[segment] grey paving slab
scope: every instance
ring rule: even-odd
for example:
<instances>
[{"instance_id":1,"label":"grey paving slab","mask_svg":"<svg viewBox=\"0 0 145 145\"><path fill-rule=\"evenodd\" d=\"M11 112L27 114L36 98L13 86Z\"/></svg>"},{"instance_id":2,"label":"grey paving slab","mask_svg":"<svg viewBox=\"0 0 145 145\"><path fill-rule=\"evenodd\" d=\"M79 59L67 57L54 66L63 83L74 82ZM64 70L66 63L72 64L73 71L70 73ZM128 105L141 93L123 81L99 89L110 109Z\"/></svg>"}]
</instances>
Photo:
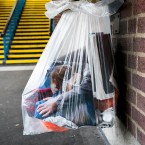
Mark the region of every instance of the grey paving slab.
<instances>
[{"instance_id":1,"label":"grey paving slab","mask_svg":"<svg viewBox=\"0 0 145 145\"><path fill-rule=\"evenodd\" d=\"M77 130L71 130L67 132L61 133L53 133L55 132L41 134L39 135L27 136L23 136L23 127L22 123L21 106L21 95L24 88L30 76L32 71L18 71L0 72L0 145L107 145L107 144L104 140L103 136L100 132L96 127L83 127Z\"/></svg>"}]
</instances>

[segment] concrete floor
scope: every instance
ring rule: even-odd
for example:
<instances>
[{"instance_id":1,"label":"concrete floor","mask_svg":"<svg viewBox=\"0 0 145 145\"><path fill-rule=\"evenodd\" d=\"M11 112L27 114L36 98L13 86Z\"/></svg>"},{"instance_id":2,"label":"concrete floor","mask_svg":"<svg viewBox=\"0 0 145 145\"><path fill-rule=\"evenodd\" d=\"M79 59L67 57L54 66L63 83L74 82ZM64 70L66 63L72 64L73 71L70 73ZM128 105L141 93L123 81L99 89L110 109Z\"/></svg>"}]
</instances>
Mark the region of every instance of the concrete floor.
<instances>
[{"instance_id":1,"label":"concrete floor","mask_svg":"<svg viewBox=\"0 0 145 145\"><path fill-rule=\"evenodd\" d=\"M32 71L28 70L26 71L0 71L0 145L108 145L107 141L104 137L102 133L95 127L84 127L80 129L76 130L71 130L67 132L61 133L54 133L54 132L37 135L31 136L23 136L23 127L22 123L21 106L21 95L24 88L30 76Z\"/></svg>"}]
</instances>

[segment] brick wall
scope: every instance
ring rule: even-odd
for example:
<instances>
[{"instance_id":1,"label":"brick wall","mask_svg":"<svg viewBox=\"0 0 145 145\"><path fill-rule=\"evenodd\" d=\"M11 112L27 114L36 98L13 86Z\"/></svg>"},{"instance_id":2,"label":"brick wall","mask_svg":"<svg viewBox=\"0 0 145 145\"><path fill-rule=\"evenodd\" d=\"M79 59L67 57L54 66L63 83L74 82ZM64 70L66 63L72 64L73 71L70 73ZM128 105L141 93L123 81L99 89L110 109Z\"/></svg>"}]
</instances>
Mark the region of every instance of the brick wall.
<instances>
[{"instance_id":1,"label":"brick wall","mask_svg":"<svg viewBox=\"0 0 145 145\"><path fill-rule=\"evenodd\" d=\"M117 110L119 118L123 121L126 126L133 135L141 144L141 145L145 145L145 0L126 0L125 3L120 10L121 17L120 26L120 34L114 34L112 39L114 44L115 54L116 68L118 76L118 82L120 93Z\"/></svg>"}]
</instances>

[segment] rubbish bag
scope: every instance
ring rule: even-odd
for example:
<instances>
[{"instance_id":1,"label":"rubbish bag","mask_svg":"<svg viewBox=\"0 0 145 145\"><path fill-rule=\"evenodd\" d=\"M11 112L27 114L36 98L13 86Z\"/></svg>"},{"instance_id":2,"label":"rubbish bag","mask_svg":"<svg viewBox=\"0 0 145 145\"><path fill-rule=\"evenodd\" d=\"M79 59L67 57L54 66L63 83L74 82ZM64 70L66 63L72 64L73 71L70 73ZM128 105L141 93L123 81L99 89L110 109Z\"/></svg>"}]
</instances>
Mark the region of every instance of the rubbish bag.
<instances>
[{"instance_id":1,"label":"rubbish bag","mask_svg":"<svg viewBox=\"0 0 145 145\"><path fill-rule=\"evenodd\" d=\"M94 4L85 0L77 1L61 0L48 2L45 6L47 10L44 14L49 18L53 18L58 14L63 12L62 16L54 31L30 77L22 94L22 110L24 130L23 135L38 134L52 131L61 132L71 129L76 129L82 126L90 126L109 127L113 126L115 114L115 97L117 90L117 84L114 77L114 64L111 46L110 23L109 16L115 13L122 4L123 0L116 0L108 2L104 0Z\"/></svg>"}]
</instances>

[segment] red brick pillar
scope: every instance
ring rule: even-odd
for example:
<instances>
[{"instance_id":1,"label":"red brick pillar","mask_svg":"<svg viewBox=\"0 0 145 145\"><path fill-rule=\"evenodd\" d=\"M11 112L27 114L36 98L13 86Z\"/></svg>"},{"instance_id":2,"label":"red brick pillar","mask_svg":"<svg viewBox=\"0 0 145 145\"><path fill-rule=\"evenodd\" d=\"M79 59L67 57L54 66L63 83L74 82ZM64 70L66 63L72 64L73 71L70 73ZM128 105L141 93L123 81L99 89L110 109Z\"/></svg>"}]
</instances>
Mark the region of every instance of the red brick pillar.
<instances>
[{"instance_id":1,"label":"red brick pillar","mask_svg":"<svg viewBox=\"0 0 145 145\"><path fill-rule=\"evenodd\" d=\"M114 46L116 53L115 52L116 57L117 71L119 75L118 80L120 89L122 92L120 93L119 100L121 102L123 102L118 105L118 112L123 112L119 114L119 116L124 122L126 126L129 130L134 136L141 144L141 145L145 145L145 0L126 0L125 4L124 4L120 10L121 17L120 26L120 34L113 35L113 40ZM121 115L123 115L124 114L123 118Z\"/></svg>"}]
</instances>

